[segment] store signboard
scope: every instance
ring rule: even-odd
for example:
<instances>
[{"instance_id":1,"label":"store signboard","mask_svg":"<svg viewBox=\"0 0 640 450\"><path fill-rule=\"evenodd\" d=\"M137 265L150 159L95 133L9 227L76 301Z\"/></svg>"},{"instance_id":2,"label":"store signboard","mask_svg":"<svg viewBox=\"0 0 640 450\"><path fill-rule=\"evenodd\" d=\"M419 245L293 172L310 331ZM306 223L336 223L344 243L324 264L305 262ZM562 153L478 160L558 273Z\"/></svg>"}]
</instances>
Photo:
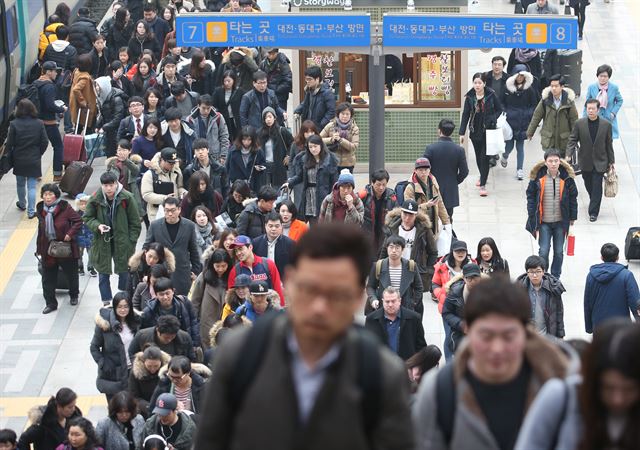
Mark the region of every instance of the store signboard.
<instances>
[{"instance_id":1,"label":"store signboard","mask_svg":"<svg viewBox=\"0 0 640 450\"><path fill-rule=\"evenodd\" d=\"M351 47L369 47L371 43L370 18L368 14L342 14L338 15L316 14L182 14L176 18L176 38L179 46L213 47L242 46L266 46L288 48Z\"/></svg>"},{"instance_id":2,"label":"store signboard","mask_svg":"<svg viewBox=\"0 0 640 450\"><path fill-rule=\"evenodd\" d=\"M453 49L486 48L526 48L549 49L577 49L578 32L577 19L573 16L538 15L492 16L462 15L448 16L424 14L390 14L383 17L383 46L388 47L397 47Z\"/></svg>"}]
</instances>

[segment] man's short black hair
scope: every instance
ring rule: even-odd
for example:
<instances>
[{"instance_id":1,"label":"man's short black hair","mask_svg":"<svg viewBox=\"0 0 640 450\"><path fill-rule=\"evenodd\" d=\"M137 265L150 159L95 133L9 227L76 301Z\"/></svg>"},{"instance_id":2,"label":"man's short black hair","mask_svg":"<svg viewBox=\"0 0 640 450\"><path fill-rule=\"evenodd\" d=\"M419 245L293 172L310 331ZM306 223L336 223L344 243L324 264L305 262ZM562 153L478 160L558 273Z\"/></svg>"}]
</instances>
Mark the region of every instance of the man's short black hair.
<instances>
[{"instance_id":1,"label":"man's short black hair","mask_svg":"<svg viewBox=\"0 0 640 450\"><path fill-rule=\"evenodd\" d=\"M66 40L68 37L69 33L69 29L66 25L61 25L57 28L55 33L59 41L60 40Z\"/></svg>"},{"instance_id":2,"label":"man's short black hair","mask_svg":"<svg viewBox=\"0 0 640 450\"><path fill-rule=\"evenodd\" d=\"M561 86L563 86L565 85L565 81L564 77L560 74L553 74L549 79L549 83L550 85L552 81L558 81Z\"/></svg>"},{"instance_id":3,"label":"man's short black hair","mask_svg":"<svg viewBox=\"0 0 640 450\"><path fill-rule=\"evenodd\" d=\"M255 82L267 79L268 78L266 73L265 72L261 70L257 70L253 75L253 82Z\"/></svg>"},{"instance_id":4,"label":"man's short black hair","mask_svg":"<svg viewBox=\"0 0 640 450\"><path fill-rule=\"evenodd\" d=\"M113 184L118 182L118 178L115 173L111 171L108 171L101 174L100 179L100 183L101 185L108 184Z\"/></svg>"},{"instance_id":5,"label":"man's short black hair","mask_svg":"<svg viewBox=\"0 0 640 450\"><path fill-rule=\"evenodd\" d=\"M180 329L180 322L178 318L172 315L161 315L157 320L156 325L156 329L158 333L163 334L171 334L176 335Z\"/></svg>"},{"instance_id":6,"label":"man's short black hair","mask_svg":"<svg viewBox=\"0 0 640 450\"><path fill-rule=\"evenodd\" d=\"M143 10L145 12L156 12L156 9L153 3L151 2L145 2Z\"/></svg>"},{"instance_id":7,"label":"man's short black hair","mask_svg":"<svg viewBox=\"0 0 640 450\"><path fill-rule=\"evenodd\" d=\"M544 271L546 271L547 267L546 268L547 264L545 259L537 255L533 255L526 258L525 263L525 269L526 271L540 267Z\"/></svg>"},{"instance_id":8,"label":"man's short black hair","mask_svg":"<svg viewBox=\"0 0 640 450\"><path fill-rule=\"evenodd\" d=\"M544 161L551 157L555 157L562 158L562 156L559 150L554 148L548 148L544 153Z\"/></svg>"},{"instance_id":9,"label":"man's short black hair","mask_svg":"<svg viewBox=\"0 0 640 450\"><path fill-rule=\"evenodd\" d=\"M322 71L320 67L318 66L310 66L305 69L304 75L322 81L323 77L322 76Z\"/></svg>"},{"instance_id":10,"label":"man's short black hair","mask_svg":"<svg viewBox=\"0 0 640 450\"><path fill-rule=\"evenodd\" d=\"M177 107L171 107L166 110L165 115L165 120L168 121L174 120L183 118L182 117L182 115L180 111Z\"/></svg>"},{"instance_id":11,"label":"man's short black hair","mask_svg":"<svg viewBox=\"0 0 640 450\"><path fill-rule=\"evenodd\" d=\"M599 76L602 73L607 73L609 78L610 77L612 76L612 68L610 65L604 64L602 65L600 65L597 69L597 74L595 75ZM56 34L59 36L59 32L57 30Z\"/></svg>"},{"instance_id":12,"label":"man's short black hair","mask_svg":"<svg viewBox=\"0 0 640 450\"><path fill-rule=\"evenodd\" d=\"M180 355L176 355L171 358L168 365L168 369L174 372L179 371L183 374L191 373L191 361L186 356Z\"/></svg>"},{"instance_id":13,"label":"man's short black hair","mask_svg":"<svg viewBox=\"0 0 640 450\"><path fill-rule=\"evenodd\" d=\"M374 171L373 171L370 176L370 183L374 183L378 181L386 180L388 182L390 178L390 176L387 170L385 169L378 169Z\"/></svg>"},{"instance_id":14,"label":"man's short black hair","mask_svg":"<svg viewBox=\"0 0 640 450\"><path fill-rule=\"evenodd\" d=\"M596 104L596 107L599 108L600 106L600 102L598 99L594 98L590 98L585 102L585 106L591 104Z\"/></svg>"},{"instance_id":15,"label":"man's short black hair","mask_svg":"<svg viewBox=\"0 0 640 450\"><path fill-rule=\"evenodd\" d=\"M82 7L78 9L78 16L83 17L88 17L90 16L90 12L89 8L85 7Z\"/></svg>"},{"instance_id":16,"label":"man's short black hair","mask_svg":"<svg viewBox=\"0 0 640 450\"><path fill-rule=\"evenodd\" d=\"M265 217L265 223L271 221L277 221L281 223L282 223L282 220L278 212L274 210L271 210Z\"/></svg>"},{"instance_id":17,"label":"man's short black hair","mask_svg":"<svg viewBox=\"0 0 640 450\"><path fill-rule=\"evenodd\" d=\"M454 130L455 130L455 125L454 123L451 119L445 118L439 122L438 127L441 133L445 136L451 136Z\"/></svg>"},{"instance_id":18,"label":"man's short black hair","mask_svg":"<svg viewBox=\"0 0 640 450\"><path fill-rule=\"evenodd\" d=\"M497 61L502 61L503 65L506 66L507 64L507 62L504 57L500 56L494 56L491 61L493 63Z\"/></svg>"},{"instance_id":19,"label":"man's short black hair","mask_svg":"<svg viewBox=\"0 0 640 450\"><path fill-rule=\"evenodd\" d=\"M129 106L133 103L139 103L143 105L145 103L143 98L139 96L133 96L129 98L128 102L128 106Z\"/></svg>"},{"instance_id":20,"label":"man's short black hair","mask_svg":"<svg viewBox=\"0 0 640 450\"><path fill-rule=\"evenodd\" d=\"M166 277L163 277L156 279L153 288L156 293L165 291L174 288L173 282L172 282L171 278Z\"/></svg>"},{"instance_id":21,"label":"man's short black hair","mask_svg":"<svg viewBox=\"0 0 640 450\"><path fill-rule=\"evenodd\" d=\"M181 81L175 81L171 86L171 90L170 88L171 95L175 96L180 95L186 92L186 88L184 83Z\"/></svg>"},{"instance_id":22,"label":"man's short black hair","mask_svg":"<svg viewBox=\"0 0 640 450\"><path fill-rule=\"evenodd\" d=\"M96 34L92 36L92 43L94 43L99 40L107 41L103 35L99 34Z\"/></svg>"},{"instance_id":23,"label":"man's short black hair","mask_svg":"<svg viewBox=\"0 0 640 450\"><path fill-rule=\"evenodd\" d=\"M209 149L209 144L207 139L203 138L199 138L195 139L192 146L193 150L200 149L204 148Z\"/></svg>"},{"instance_id":24,"label":"man's short black hair","mask_svg":"<svg viewBox=\"0 0 640 450\"><path fill-rule=\"evenodd\" d=\"M470 292L464 308L464 320L467 326L471 326L475 321L492 314L514 318L520 321L525 328L530 321L531 317L531 304L527 293L525 289L512 283L508 279L501 277L493 277L488 279L484 279L477 284Z\"/></svg>"},{"instance_id":25,"label":"man's short black hair","mask_svg":"<svg viewBox=\"0 0 640 450\"><path fill-rule=\"evenodd\" d=\"M171 206L175 206L179 208L180 208L181 202L180 204L180 200L175 197L166 197L163 201L162 205L165 207L169 205Z\"/></svg>"},{"instance_id":26,"label":"man's short black hair","mask_svg":"<svg viewBox=\"0 0 640 450\"><path fill-rule=\"evenodd\" d=\"M313 226L303 235L294 248L291 260L292 266L296 267L300 260L304 258L325 260L346 257L352 261L358 273L360 286L364 288L370 268L372 244L369 237L358 227L352 224L336 223L324 223Z\"/></svg>"},{"instance_id":27,"label":"man's short black hair","mask_svg":"<svg viewBox=\"0 0 640 450\"><path fill-rule=\"evenodd\" d=\"M606 243L601 247L601 251L600 251L603 262L614 262L618 261L619 257L619 248L615 244L611 243Z\"/></svg>"},{"instance_id":28,"label":"man's short black hair","mask_svg":"<svg viewBox=\"0 0 640 450\"><path fill-rule=\"evenodd\" d=\"M10 429L1 429L0 432L0 443L14 445L17 443L17 435L16 435L15 431L14 431Z\"/></svg>"},{"instance_id":29,"label":"man's short black hair","mask_svg":"<svg viewBox=\"0 0 640 450\"><path fill-rule=\"evenodd\" d=\"M198 105L213 106L213 100L210 94L205 94L201 96L200 96L198 100Z\"/></svg>"},{"instance_id":30,"label":"man's short black hair","mask_svg":"<svg viewBox=\"0 0 640 450\"><path fill-rule=\"evenodd\" d=\"M125 139L120 139L118 142L118 147L120 147L127 150L131 150L131 144L129 140Z\"/></svg>"},{"instance_id":31,"label":"man's short black hair","mask_svg":"<svg viewBox=\"0 0 640 450\"><path fill-rule=\"evenodd\" d=\"M257 194L257 201L261 200L268 201L276 200L278 196L278 192L271 186L265 185L267 186L262 186L259 190Z\"/></svg>"},{"instance_id":32,"label":"man's short black hair","mask_svg":"<svg viewBox=\"0 0 640 450\"><path fill-rule=\"evenodd\" d=\"M384 248L388 247L390 245L396 245L400 246L404 249L406 246L406 240L402 237L398 235L390 235L384 242Z\"/></svg>"}]
</instances>

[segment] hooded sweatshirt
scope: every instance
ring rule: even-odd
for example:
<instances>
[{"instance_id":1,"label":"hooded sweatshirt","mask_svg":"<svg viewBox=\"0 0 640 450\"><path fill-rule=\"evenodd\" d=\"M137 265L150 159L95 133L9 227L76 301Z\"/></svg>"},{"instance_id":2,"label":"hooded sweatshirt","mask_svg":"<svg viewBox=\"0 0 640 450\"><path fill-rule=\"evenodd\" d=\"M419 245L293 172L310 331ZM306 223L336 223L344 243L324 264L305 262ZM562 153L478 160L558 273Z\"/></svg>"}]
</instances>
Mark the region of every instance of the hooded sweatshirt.
<instances>
[{"instance_id":1,"label":"hooded sweatshirt","mask_svg":"<svg viewBox=\"0 0 640 450\"><path fill-rule=\"evenodd\" d=\"M112 88L111 81L110 77L104 76L105 77L100 77L95 80L96 85L100 88L98 94L98 90L96 90L98 101L101 106L106 100L111 92Z\"/></svg>"}]
</instances>

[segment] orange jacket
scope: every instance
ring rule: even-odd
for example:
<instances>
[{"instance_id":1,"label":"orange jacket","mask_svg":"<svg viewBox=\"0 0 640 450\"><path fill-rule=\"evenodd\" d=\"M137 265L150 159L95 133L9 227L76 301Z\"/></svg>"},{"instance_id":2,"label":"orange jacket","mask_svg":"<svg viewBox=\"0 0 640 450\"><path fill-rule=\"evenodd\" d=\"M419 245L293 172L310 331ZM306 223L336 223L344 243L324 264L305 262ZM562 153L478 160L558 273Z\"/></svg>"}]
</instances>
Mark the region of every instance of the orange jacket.
<instances>
[{"instance_id":1,"label":"orange jacket","mask_svg":"<svg viewBox=\"0 0 640 450\"><path fill-rule=\"evenodd\" d=\"M432 278L433 294L438 298L438 310L442 315L442 311L447 292L445 287L451 278L451 274L448 266L446 262L447 254L438 260L438 261L434 266L434 274ZM470 262L476 262L473 258Z\"/></svg>"},{"instance_id":2,"label":"orange jacket","mask_svg":"<svg viewBox=\"0 0 640 450\"><path fill-rule=\"evenodd\" d=\"M302 236L302 235L308 231L308 227L306 223L300 220L296 219L291 223L288 237L294 241L298 241Z\"/></svg>"}]
</instances>

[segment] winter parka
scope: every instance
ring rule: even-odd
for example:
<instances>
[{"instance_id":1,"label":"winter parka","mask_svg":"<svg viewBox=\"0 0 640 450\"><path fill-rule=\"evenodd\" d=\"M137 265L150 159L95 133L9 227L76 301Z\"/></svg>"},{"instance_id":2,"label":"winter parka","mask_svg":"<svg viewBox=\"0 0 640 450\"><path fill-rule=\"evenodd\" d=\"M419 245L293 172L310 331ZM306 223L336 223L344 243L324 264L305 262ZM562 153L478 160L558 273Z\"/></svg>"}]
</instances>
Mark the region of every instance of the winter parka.
<instances>
[{"instance_id":1,"label":"winter parka","mask_svg":"<svg viewBox=\"0 0 640 450\"><path fill-rule=\"evenodd\" d=\"M323 201L332 191L334 185L337 181L339 175L338 170L338 161L336 156L329 152L319 163L317 167L316 186L316 201L317 209L316 213L319 217L321 205ZM306 152L302 152L295 156L293 163L293 175L288 178L289 187L291 188L302 183L303 191L308 187L308 173L306 167L307 158L311 156ZM299 218L305 221L305 207L306 199L304 194L299 197L294 198Z\"/></svg>"},{"instance_id":2,"label":"winter parka","mask_svg":"<svg viewBox=\"0 0 640 450\"><path fill-rule=\"evenodd\" d=\"M578 118L578 114L575 104L575 93L571 88L564 87L561 96L561 102L560 107L556 109L551 92L551 88L547 87L542 92L542 96L535 109L530 123L526 132L527 136L533 136L540 122L543 121L542 127L540 132L542 149L546 150L550 148L558 149L561 155L564 157L570 134Z\"/></svg>"},{"instance_id":3,"label":"winter parka","mask_svg":"<svg viewBox=\"0 0 640 450\"><path fill-rule=\"evenodd\" d=\"M342 138L336 143L333 142L333 134L338 128L336 124L337 118L334 118L321 130L320 137L322 137L324 142L331 151L336 154L338 161L338 166L343 167L350 167L356 165L356 153L359 146L359 128L352 117L346 138Z\"/></svg>"},{"instance_id":4,"label":"winter parka","mask_svg":"<svg viewBox=\"0 0 640 450\"><path fill-rule=\"evenodd\" d=\"M375 193L374 193L371 185L367 184L358 194L363 203L364 210L362 228L373 236L374 240L374 249L376 256L379 252L380 248L383 244L383 227L385 218L388 212L397 207L397 197L393 189L387 188L381 197L382 201L382 212L376 211ZM375 222L380 212L381 214L380 234L375 235Z\"/></svg>"},{"instance_id":5,"label":"winter parka","mask_svg":"<svg viewBox=\"0 0 640 450\"><path fill-rule=\"evenodd\" d=\"M119 334L123 327L118 319L114 310L110 308L100 308L94 319L96 325L90 347L91 354L98 367L98 373L96 381L96 386L99 391L106 394L113 395L127 388L127 382L129 374L127 359L127 351ZM131 332L135 335L139 326L139 320L137 317Z\"/></svg>"},{"instance_id":6,"label":"winter parka","mask_svg":"<svg viewBox=\"0 0 640 450\"><path fill-rule=\"evenodd\" d=\"M125 118L126 102L126 96L122 90L111 87L111 91L99 108L100 113L96 124L96 128L103 128L105 137L105 153L109 156L114 156L117 148L117 133L121 120Z\"/></svg>"},{"instance_id":7,"label":"winter parka","mask_svg":"<svg viewBox=\"0 0 640 450\"><path fill-rule=\"evenodd\" d=\"M113 213L109 216L109 208L102 189L98 189L91 197L87 205L83 220L93 232L95 237L92 248L92 255L96 272L103 274L112 274L112 259L115 273L128 272L128 261L135 251L137 241L141 231L139 208L132 194L124 190L120 184L113 202ZM100 224L108 225L112 229L107 233L103 234L97 229ZM113 242L107 242L107 237L111 238Z\"/></svg>"},{"instance_id":8,"label":"winter parka","mask_svg":"<svg viewBox=\"0 0 640 450\"><path fill-rule=\"evenodd\" d=\"M542 223L543 211L543 198L546 180L547 168L543 160L533 167L530 173L530 180L526 191L527 197L527 207L528 219L525 227L535 238ZM564 233L568 233L570 222L577 219L578 206L577 201L578 192L575 180L575 173L572 167L565 160L561 159L559 171L560 185L560 207L562 218Z\"/></svg>"},{"instance_id":9,"label":"winter parka","mask_svg":"<svg viewBox=\"0 0 640 450\"><path fill-rule=\"evenodd\" d=\"M419 206L419 209L427 215L432 223L432 232L437 236L439 232L440 228L437 223L448 226L451 222L444 203L442 197L438 182L433 174L429 174L426 185L431 188L431 195L429 196L425 193L417 178L417 175L414 173L405 188L404 195L404 199L414 199ZM438 198L437 202L433 207L432 212L426 207L426 203L431 199L436 197Z\"/></svg>"},{"instance_id":10,"label":"winter parka","mask_svg":"<svg viewBox=\"0 0 640 450\"><path fill-rule=\"evenodd\" d=\"M223 82L223 75L225 71L229 70L234 72L237 77L236 87L242 89L245 93L253 89L253 75L259 68L254 59L253 52L252 50L246 47L236 47L223 55L222 62L218 67L215 73L215 86L222 86ZM237 65L232 64L230 60L230 56L232 52L236 52L242 54L243 58L241 63Z\"/></svg>"},{"instance_id":11,"label":"winter parka","mask_svg":"<svg viewBox=\"0 0 640 450\"><path fill-rule=\"evenodd\" d=\"M259 93L254 89L247 91L243 96L240 105L240 123L241 127L250 125L257 130L262 126L263 120L263 110L260 106L258 95L266 95L266 100L265 107L271 107L276 113L276 121L278 125L284 125L283 111L278 104L278 100L275 94L272 90L267 88L267 90L263 93Z\"/></svg>"},{"instance_id":12,"label":"winter parka","mask_svg":"<svg viewBox=\"0 0 640 450\"><path fill-rule=\"evenodd\" d=\"M139 250L132 255L128 261L129 269L128 291L131 298L134 292L133 291L137 287L139 283L143 282L143 278L148 275L148 274L143 271L143 266L148 267L143 262L145 255L145 250ZM164 265L170 276L175 270L175 265L176 265L174 253L170 249L166 248L164 250L165 257L164 261L160 264ZM138 309L142 310L145 308L140 308Z\"/></svg>"},{"instance_id":13,"label":"winter parka","mask_svg":"<svg viewBox=\"0 0 640 450\"><path fill-rule=\"evenodd\" d=\"M172 305L172 310L171 314L178 318L181 325L181 329L190 334L194 346L200 346L200 337L199 322L193 306L191 302L186 296L174 295ZM156 299L152 299L145 308L141 317L141 327L146 328L155 327L160 316L164 315L160 309L160 302Z\"/></svg>"},{"instance_id":14,"label":"winter parka","mask_svg":"<svg viewBox=\"0 0 640 450\"><path fill-rule=\"evenodd\" d=\"M442 311L443 320L450 326L451 332L450 341L445 343L453 354L460 344L465 335L462 323L464 315L464 307L467 294L468 295L465 282L462 273L450 279L445 286L446 296Z\"/></svg>"},{"instance_id":15,"label":"winter parka","mask_svg":"<svg viewBox=\"0 0 640 450\"><path fill-rule=\"evenodd\" d=\"M13 175L33 178L42 177L41 162L42 156L45 152L49 143L44 125L41 120L29 117L22 117L15 119L9 123L9 129L6 144L6 149L13 167Z\"/></svg>"},{"instance_id":16,"label":"winter parka","mask_svg":"<svg viewBox=\"0 0 640 450\"><path fill-rule=\"evenodd\" d=\"M468 125L470 137L482 137L487 129L496 129L497 125L497 120L503 111L503 107L500 102L493 89L486 87L484 89L484 101L483 122L480 129L474 129L474 122L477 100L475 91L472 87L465 95L464 106L459 133L460 136L464 136Z\"/></svg>"},{"instance_id":17,"label":"winter parka","mask_svg":"<svg viewBox=\"0 0 640 450\"><path fill-rule=\"evenodd\" d=\"M263 212L258 206L257 198L252 198L250 199L246 199L243 203L245 206L244 210L240 213L236 220L236 231L241 235L245 235L253 239L265 233L266 215L269 212Z\"/></svg>"},{"instance_id":18,"label":"winter parka","mask_svg":"<svg viewBox=\"0 0 640 450\"><path fill-rule=\"evenodd\" d=\"M128 390L137 401L140 410L143 415L148 416L147 409L152 396L159 381L159 370L155 373L150 373L144 365L143 352L141 351L132 356L133 360L131 369L128 380ZM162 366L167 366L171 358L169 354L162 352L162 358L161 362Z\"/></svg>"},{"instance_id":19,"label":"winter parka","mask_svg":"<svg viewBox=\"0 0 640 450\"><path fill-rule=\"evenodd\" d=\"M98 33L95 20L88 17L79 17L70 25L69 30L68 41L77 49L78 55L89 53L93 47L93 39Z\"/></svg>"},{"instance_id":20,"label":"winter parka","mask_svg":"<svg viewBox=\"0 0 640 450\"><path fill-rule=\"evenodd\" d=\"M51 406L47 404L31 408L28 413L28 417L31 424L20 436L17 448L21 450L30 448L30 444L33 444L33 450L54 450L67 439L67 433L64 427L59 425L55 404ZM77 406L75 410L67 420L82 417L82 413Z\"/></svg>"},{"instance_id":21,"label":"winter parka","mask_svg":"<svg viewBox=\"0 0 640 450\"><path fill-rule=\"evenodd\" d=\"M517 141L523 141L527 139L527 129L539 100L538 93L533 85L534 80L533 75L528 72L524 72L525 81L521 89L518 89L515 83L518 74L512 76L508 78L506 83L505 108L507 121L513 132L513 139Z\"/></svg>"},{"instance_id":22,"label":"winter parka","mask_svg":"<svg viewBox=\"0 0 640 450\"><path fill-rule=\"evenodd\" d=\"M123 163L124 169L126 172L125 176L126 180L124 185L124 189L133 194L135 200L139 208L139 214L142 215L144 214L142 199L138 183L138 179L142 162L142 156L135 154L131 154ZM119 180L121 173L117 163L117 157L106 158L106 170L114 172Z\"/></svg>"},{"instance_id":23,"label":"winter parka","mask_svg":"<svg viewBox=\"0 0 640 450\"><path fill-rule=\"evenodd\" d=\"M215 322L221 318L223 308L225 304L226 286L226 282L219 280L217 287L207 283L206 278L210 269L205 269L197 278L191 292L191 300L200 322L200 333L203 349L208 349L210 346L210 341L206 338Z\"/></svg>"},{"instance_id":24,"label":"winter parka","mask_svg":"<svg viewBox=\"0 0 640 450\"><path fill-rule=\"evenodd\" d=\"M336 114L335 106L336 102L333 90L325 83L321 82L319 87L313 93L305 89L305 96L301 104L294 110L294 114L300 115L301 121L307 120L311 120L315 123L319 130L323 130L331 120L335 118Z\"/></svg>"},{"instance_id":25,"label":"winter parka","mask_svg":"<svg viewBox=\"0 0 640 450\"><path fill-rule=\"evenodd\" d=\"M219 193L223 199L227 198L230 185L226 168L215 160L214 156L210 152L209 157L209 167L208 174L212 188ZM202 169L202 165L198 159L194 158L191 163L182 171L184 179L183 182L185 186L189 187L189 179L193 173Z\"/></svg>"},{"instance_id":26,"label":"winter parka","mask_svg":"<svg viewBox=\"0 0 640 450\"><path fill-rule=\"evenodd\" d=\"M544 273L542 281L541 289L546 291L549 300L545 305L544 310L545 326L548 334L560 338L565 337L564 316L564 310L562 298L562 294L566 291L560 280L550 274ZM521 285L528 291L531 283L526 272L517 278L516 283Z\"/></svg>"},{"instance_id":27,"label":"winter parka","mask_svg":"<svg viewBox=\"0 0 640 450\"><path fill-rule=\"evenodd\" d=\"M43 59L45 51L48 45L59 39L56 34L58 27L65 25L61 22L57 22L48 24L40 34L39 38L38 51L38 57L40 61L48 61Z\"/></svg>"},{"instance_id":28,"label":"winter parka","mask_svg":"<svg viewBox=\"0 0 640 450\"><path fill-rule=\"evenodd\" d=\"M278 52L276 59L272 62L268 58L264 58L259 67L263 71L267 74L268 88L275 92L277 98L280 105L286 105L289 95L292 91L292 72L290 66L290 61L285 54Z\"/></svg>"},{"instance_id":29,"label":"winter parka","mask_svg":"<svg viewBox=\"0 0 640 450\"><path fill-rule=\"evenodd\" d=\"M197 363L191 363L191 373L192 383L191 388L192 412L195 414L201 414L203 408L204 392L206 385L206 381L211 377L212 373L210 369L203 364ZM172 382L168 375L168 365L159 370L159 381L151 399L150 404L154 405L159 395L166 393L174 393L174 387Z\"/></svg>"}]
</instances>

